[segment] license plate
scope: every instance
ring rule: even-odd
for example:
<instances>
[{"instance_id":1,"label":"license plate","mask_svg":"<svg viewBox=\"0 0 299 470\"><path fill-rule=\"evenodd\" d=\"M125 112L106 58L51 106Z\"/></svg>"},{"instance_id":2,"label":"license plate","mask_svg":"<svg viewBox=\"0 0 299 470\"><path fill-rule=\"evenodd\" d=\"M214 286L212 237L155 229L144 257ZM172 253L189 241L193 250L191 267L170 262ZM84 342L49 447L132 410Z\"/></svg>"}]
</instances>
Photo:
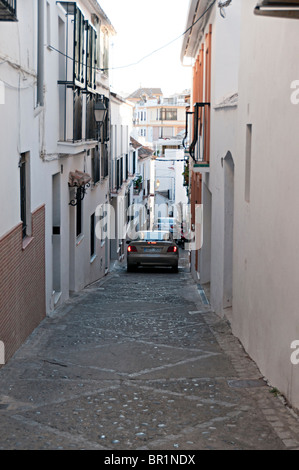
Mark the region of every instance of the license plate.
<instances>
[{"instance_id":1,"label":"license plate","mask_svg":"<svg viewBox=\"0 0 299 470\"><path fill-rule=\"evenodd\" d=\"M144 248L144 252L157 253L158 253L162 250L160 248L156 248L151 247L147 248Z\"/></svg>"}]
</instances>

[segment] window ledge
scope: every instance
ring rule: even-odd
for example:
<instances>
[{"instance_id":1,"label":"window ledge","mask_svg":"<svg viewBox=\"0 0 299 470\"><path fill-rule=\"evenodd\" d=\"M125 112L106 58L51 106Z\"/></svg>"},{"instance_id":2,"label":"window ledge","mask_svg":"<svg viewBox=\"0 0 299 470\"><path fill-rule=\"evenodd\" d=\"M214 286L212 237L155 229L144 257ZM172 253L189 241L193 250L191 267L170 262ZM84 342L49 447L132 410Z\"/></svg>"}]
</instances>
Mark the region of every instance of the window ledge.
<instances>
[{"instance_id":1,"label":"window ledge","mask_svg":"<svg viewBox=\"0 0 299 470\"><path fill-rule=\"evenodd\" d=\"M27 236L22 240L22 249L23 251L30 245L34 238L35 237Z\"/></svg>"}]
</instances>

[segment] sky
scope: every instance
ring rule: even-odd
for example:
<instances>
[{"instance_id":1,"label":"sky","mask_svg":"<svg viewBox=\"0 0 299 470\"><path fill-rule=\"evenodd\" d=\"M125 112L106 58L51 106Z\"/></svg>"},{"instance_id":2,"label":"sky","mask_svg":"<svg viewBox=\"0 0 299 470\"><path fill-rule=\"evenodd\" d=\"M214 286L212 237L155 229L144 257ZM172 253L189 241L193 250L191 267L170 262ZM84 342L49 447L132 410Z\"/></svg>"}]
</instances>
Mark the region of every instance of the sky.
<instances>
[{"instance_id":1,"label":"sky","mask_svg":"<svg viewBox=\"0 0 299 470\"><path fill-rule=\"evenodd\" d=\"M117 34L112 39L110 66L110 80L112 91L122 95L131 94L139 88L161 88L165 97L191 88L191 67L182 67L180 57L183 37L182 35L186 28L189 0L97 0L110 20ZM173 43L161 50L152 54L152 52L169 43ZM150 56L142 60L148 53Z\"/></svg>"}]
</instances>

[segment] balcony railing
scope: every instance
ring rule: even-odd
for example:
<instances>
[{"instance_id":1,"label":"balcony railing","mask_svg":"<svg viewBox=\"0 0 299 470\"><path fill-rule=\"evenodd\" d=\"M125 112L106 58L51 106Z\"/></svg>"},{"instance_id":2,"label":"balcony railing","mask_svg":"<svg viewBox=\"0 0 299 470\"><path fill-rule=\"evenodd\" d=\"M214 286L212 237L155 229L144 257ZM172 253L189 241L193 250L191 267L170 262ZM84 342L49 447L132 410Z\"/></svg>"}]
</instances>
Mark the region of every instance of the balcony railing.
<instances>
[{"instance_id":1,"label":"balcony railing","mask_svg":"<svg viewBox=\"0 0 299 470\"><path fill-rule=\"evenodd\" d=\"M0 0L0 21L17 21L16 12L16 0Z\"/></svg>"},{"instance_id":2,"label":"balcony railing","mask_svg":"<svg viewBox=\"0 0 299 470\"><path fill-rule=\"evenodd\" d=\"M208 151L209 137L209 123L210 103L202 102L194 104L193 123L193 139L191 144L189 148L189 152L191 156L194 161L199 163L204 162L208 163L209 159Z\"/></svg>"}]
</instances>

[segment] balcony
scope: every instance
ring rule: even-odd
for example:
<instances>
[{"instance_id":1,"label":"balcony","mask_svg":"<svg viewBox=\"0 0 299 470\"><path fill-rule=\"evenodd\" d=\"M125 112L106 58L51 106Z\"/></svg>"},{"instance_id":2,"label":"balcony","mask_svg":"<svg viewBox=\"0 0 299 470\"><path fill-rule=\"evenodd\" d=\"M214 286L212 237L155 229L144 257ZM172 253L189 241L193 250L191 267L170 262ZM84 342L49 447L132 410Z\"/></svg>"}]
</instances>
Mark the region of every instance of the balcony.
<instances>
[{"instance_id":1,"label":"balcony","mask_svg":"<svg viewBox=\"0 0 299 470\"><path fill-rule=\"evenodd\" d=\"M16 12L16 0L0 0L0 21L17 21Z\"/></svg>"},{"instance_id":2,"label":"balcony","mask_svg":"<svg viewBox=\"0 0 299 470\"><path fill-rule=\"evenodd\" d=\"M189 153L193 160L194 164L194 170L196 167L200 171L209 169L209 153L210 131L210 103L201 102L194 105L193 122L193 139L189 148Z\"/></svg>"}]
</instances>

